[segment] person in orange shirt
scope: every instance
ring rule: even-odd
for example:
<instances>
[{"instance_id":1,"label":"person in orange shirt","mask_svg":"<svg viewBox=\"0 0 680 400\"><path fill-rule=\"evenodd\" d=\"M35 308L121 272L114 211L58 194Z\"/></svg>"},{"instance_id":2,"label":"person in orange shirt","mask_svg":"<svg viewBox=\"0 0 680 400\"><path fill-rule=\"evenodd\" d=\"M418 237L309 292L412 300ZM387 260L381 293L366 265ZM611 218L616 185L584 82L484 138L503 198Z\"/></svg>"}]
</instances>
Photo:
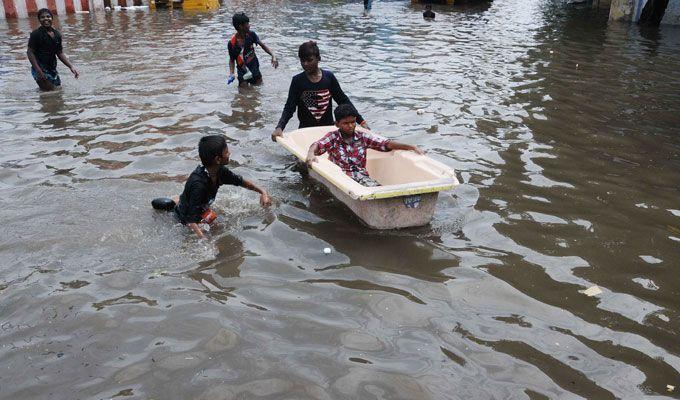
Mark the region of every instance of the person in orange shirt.
<instances>
[{"instance_id":1,"label":"person in orange shirt","mask_svg":"<svg viewBox=\"0 0 680 400\"><path fill-rule=\"evenodd\" d=\"M230 83L235 79L234 73L236 72L240 87L249 84L258 85L262 83L262 75L259 68L259 61L255 52L255 45L259 45L263 50L271 56L271 63L274 68L278 68L278 61L272 50L261 41L256 33L250 30L250 26L249 19L246 14L241 12L233 15L232 22L236 32L228 42L229 62L230 75L227 82Z\"/></svg>"}]
</instances>

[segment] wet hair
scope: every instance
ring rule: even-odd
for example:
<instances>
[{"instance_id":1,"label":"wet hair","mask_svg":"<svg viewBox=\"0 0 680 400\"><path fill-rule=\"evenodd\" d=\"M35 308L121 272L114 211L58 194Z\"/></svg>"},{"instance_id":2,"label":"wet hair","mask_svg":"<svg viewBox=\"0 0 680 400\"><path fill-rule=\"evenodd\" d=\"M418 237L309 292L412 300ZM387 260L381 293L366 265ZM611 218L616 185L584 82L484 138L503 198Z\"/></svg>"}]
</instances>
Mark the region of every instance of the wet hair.
<instances>
[{"instance_id":1,"label":"wet hair","mask_svg":"<svg viewBox=\"0 0 680 400\"><path fill-rule=\"evenodd\" d=\"M315 57L320 60L320 52L318 46L316 42L311 40L301 44L298 51L298 56L300 60L305 59Z\"/></svg>"},{"instance_id":2,"label":"wet hair","mask_svg":"<svg viewBox=\"0 0 680 400\"><path fill-rule=\"evenodd\" d=\"M37 18L40 19L40 17L44 14L48 14L51 16L53 16L52 11L46 8L42 8L40 9L39 9L37 14Z\"/></svg>"},{"instance_id":3,"label":"wet hair","mask_svg":"<svg viewBox=\"0 0 680 400\"><path fill-rule=\"evenodd\" d=\"M430 4L426 4L425 8L428 10L431 10L432 9L432 5Z\"/></svg>"},{"instance_id":4,"label":"wet hair","mask_svg":"<svg viewBox=\"0 0 680 400\"><path fill-rule=\"evenodd\" d=\"M249 23L249 18L244 12L241 12L234 14L232 18L232 23L235 29L237 29L242 25Z\"/></svg>"},{"instance_id":5,"label":"wet hair","mask_svg":"<svg viewBox=\"0 0 680 400\"><path fill-rule=\"evenodd\" d=\"M350 104L339 104L334 111L334 115L337 122L344 118L349 117L357 117L358 113L354 106Z\"/></svg>"},{"instance_id":6,"label":"wet hair","mask_svg":"<svg viewBox=\"0 0 680 400\"><path fill-rule=\"evenodd\" d=\"M207 167L213 166L215 157L221 155L225 148L227 148L227 144L224 136L220 135L209 135L201 138L198 147L199 156L203 165Z\"/></svg>"}]
</instances>

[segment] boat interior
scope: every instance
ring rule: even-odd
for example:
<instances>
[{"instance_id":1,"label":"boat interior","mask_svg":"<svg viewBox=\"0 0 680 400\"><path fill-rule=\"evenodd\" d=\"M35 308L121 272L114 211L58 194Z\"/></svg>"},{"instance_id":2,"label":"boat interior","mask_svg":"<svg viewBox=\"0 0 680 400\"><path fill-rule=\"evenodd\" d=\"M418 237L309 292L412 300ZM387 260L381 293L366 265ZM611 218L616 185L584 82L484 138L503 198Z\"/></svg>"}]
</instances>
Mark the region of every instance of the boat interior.
<instances>
[{"instance_id":1,"label":"boat interior","mask_svg":"<svg viewBox=\"0 0 680 400\"><path fill-rule=\"evenodd\" d=\"M367 169L370 176L382 185L378 187L368 187L361 185L350 178L336 165L329 160L326 154L319 157L319 162L312 166L314 170L353 198L366 199L384 197L391 197L445 190L450 189L458 183L453 169L424 155L419 155L410 151L401 151L381 152L370 149L367 153ZM323 127L305 128L290 132L277 140L301 160L305 160L309 147L317 140L336 128L332 125Z\"/></svg>"}]
</instances>

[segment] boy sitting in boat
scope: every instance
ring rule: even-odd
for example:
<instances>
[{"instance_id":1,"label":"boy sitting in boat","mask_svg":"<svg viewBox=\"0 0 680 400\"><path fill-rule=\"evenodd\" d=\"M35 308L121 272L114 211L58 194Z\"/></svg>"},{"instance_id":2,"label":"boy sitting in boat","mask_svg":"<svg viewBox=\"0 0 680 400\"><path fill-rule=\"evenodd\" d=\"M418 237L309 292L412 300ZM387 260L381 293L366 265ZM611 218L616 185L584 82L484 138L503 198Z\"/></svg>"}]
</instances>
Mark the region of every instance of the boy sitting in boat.
<instances>
[{"instance_id":1,"label":"boy sitting in boat","mask_svg":"<svg viewBox=\"0 0 680 400\"><path fill-rule=\"evenodd\" d=\"M203 223L210 224L218 216L210 209L210 205L215 199L219 186L227 184L246 188L260 194L260 205L265 206L271 205L271 201L266 191L251 182L232 172L228 167L230 153L224 135L209 135L201 138L198 146L199 156L202 163L191 174L187 180L182 194L171 199L164 198L154 199L151 205L156 209L174 210L176 217L182 224L186 224L200 239L205 237L198 224Z\"/></svg>"},{"instance_id":2,"label":"boy sitting in boat","mask_svg":"<svg viewBox=\"0 0 680 400\"><path fill-rule=\"evenodd\" d=\"M406 150L413 151L419 154L424 154L421 150L415 146L394 141L375 134L355 130L358 112L351 104L341 104L334 110L335 120L335 125L338 129L330 132L310 146L306 160L307 165L311 168L313 163L318 161L317 156L328 152L330 160L337 165L350 177L357 182L365 186L380 186L380 183L370 177L366 168L366 159L367 149L372 149L383 152L395 150Z\"/></svg>"}]
</instances>

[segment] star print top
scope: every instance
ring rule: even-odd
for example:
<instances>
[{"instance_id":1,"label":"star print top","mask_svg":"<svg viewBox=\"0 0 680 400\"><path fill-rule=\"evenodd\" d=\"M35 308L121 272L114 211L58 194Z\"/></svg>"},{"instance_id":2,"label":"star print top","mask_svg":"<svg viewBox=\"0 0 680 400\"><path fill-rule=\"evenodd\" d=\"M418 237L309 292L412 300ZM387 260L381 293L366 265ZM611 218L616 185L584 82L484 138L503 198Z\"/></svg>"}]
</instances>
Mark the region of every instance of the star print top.
<instances>
[{"instance_id":1,"label":"star print top","mask_svg":"<svg viewBox=\"0 0 680 400\"><path fill-rule=\"evenodd\" d=\"M318 148L314 155L321 155L328 152L329 160L339 166L348 176L357 181L369 176L366 168L366 155L367 149L372 149L384 152L389 151L387 147L389 140L381 136L370 133L355 130L353 137L347 143L343 138L339 130L335 130L328 133L316 142Z\"/></svg>"},{"instance_id":2,"label":"star print top","mask_svg":"<svg viewBox=\"0 0 680 400\"><path fill-rule=\"evenodd\" d=\"M331 71L322 70L322 77L320 81L316 83L311 82L304 71L293 77L290 86L287 100L282 114L276 128L284 129L297 107L297 115L300 122L299 128L319 126L333 125L334 121L331 100L333 100L338 104L352 104L348 97L342 90L339 83L334 75ZM359 124L364 120L360 115L356 118Z\"/></svg>"}]
</instances>

